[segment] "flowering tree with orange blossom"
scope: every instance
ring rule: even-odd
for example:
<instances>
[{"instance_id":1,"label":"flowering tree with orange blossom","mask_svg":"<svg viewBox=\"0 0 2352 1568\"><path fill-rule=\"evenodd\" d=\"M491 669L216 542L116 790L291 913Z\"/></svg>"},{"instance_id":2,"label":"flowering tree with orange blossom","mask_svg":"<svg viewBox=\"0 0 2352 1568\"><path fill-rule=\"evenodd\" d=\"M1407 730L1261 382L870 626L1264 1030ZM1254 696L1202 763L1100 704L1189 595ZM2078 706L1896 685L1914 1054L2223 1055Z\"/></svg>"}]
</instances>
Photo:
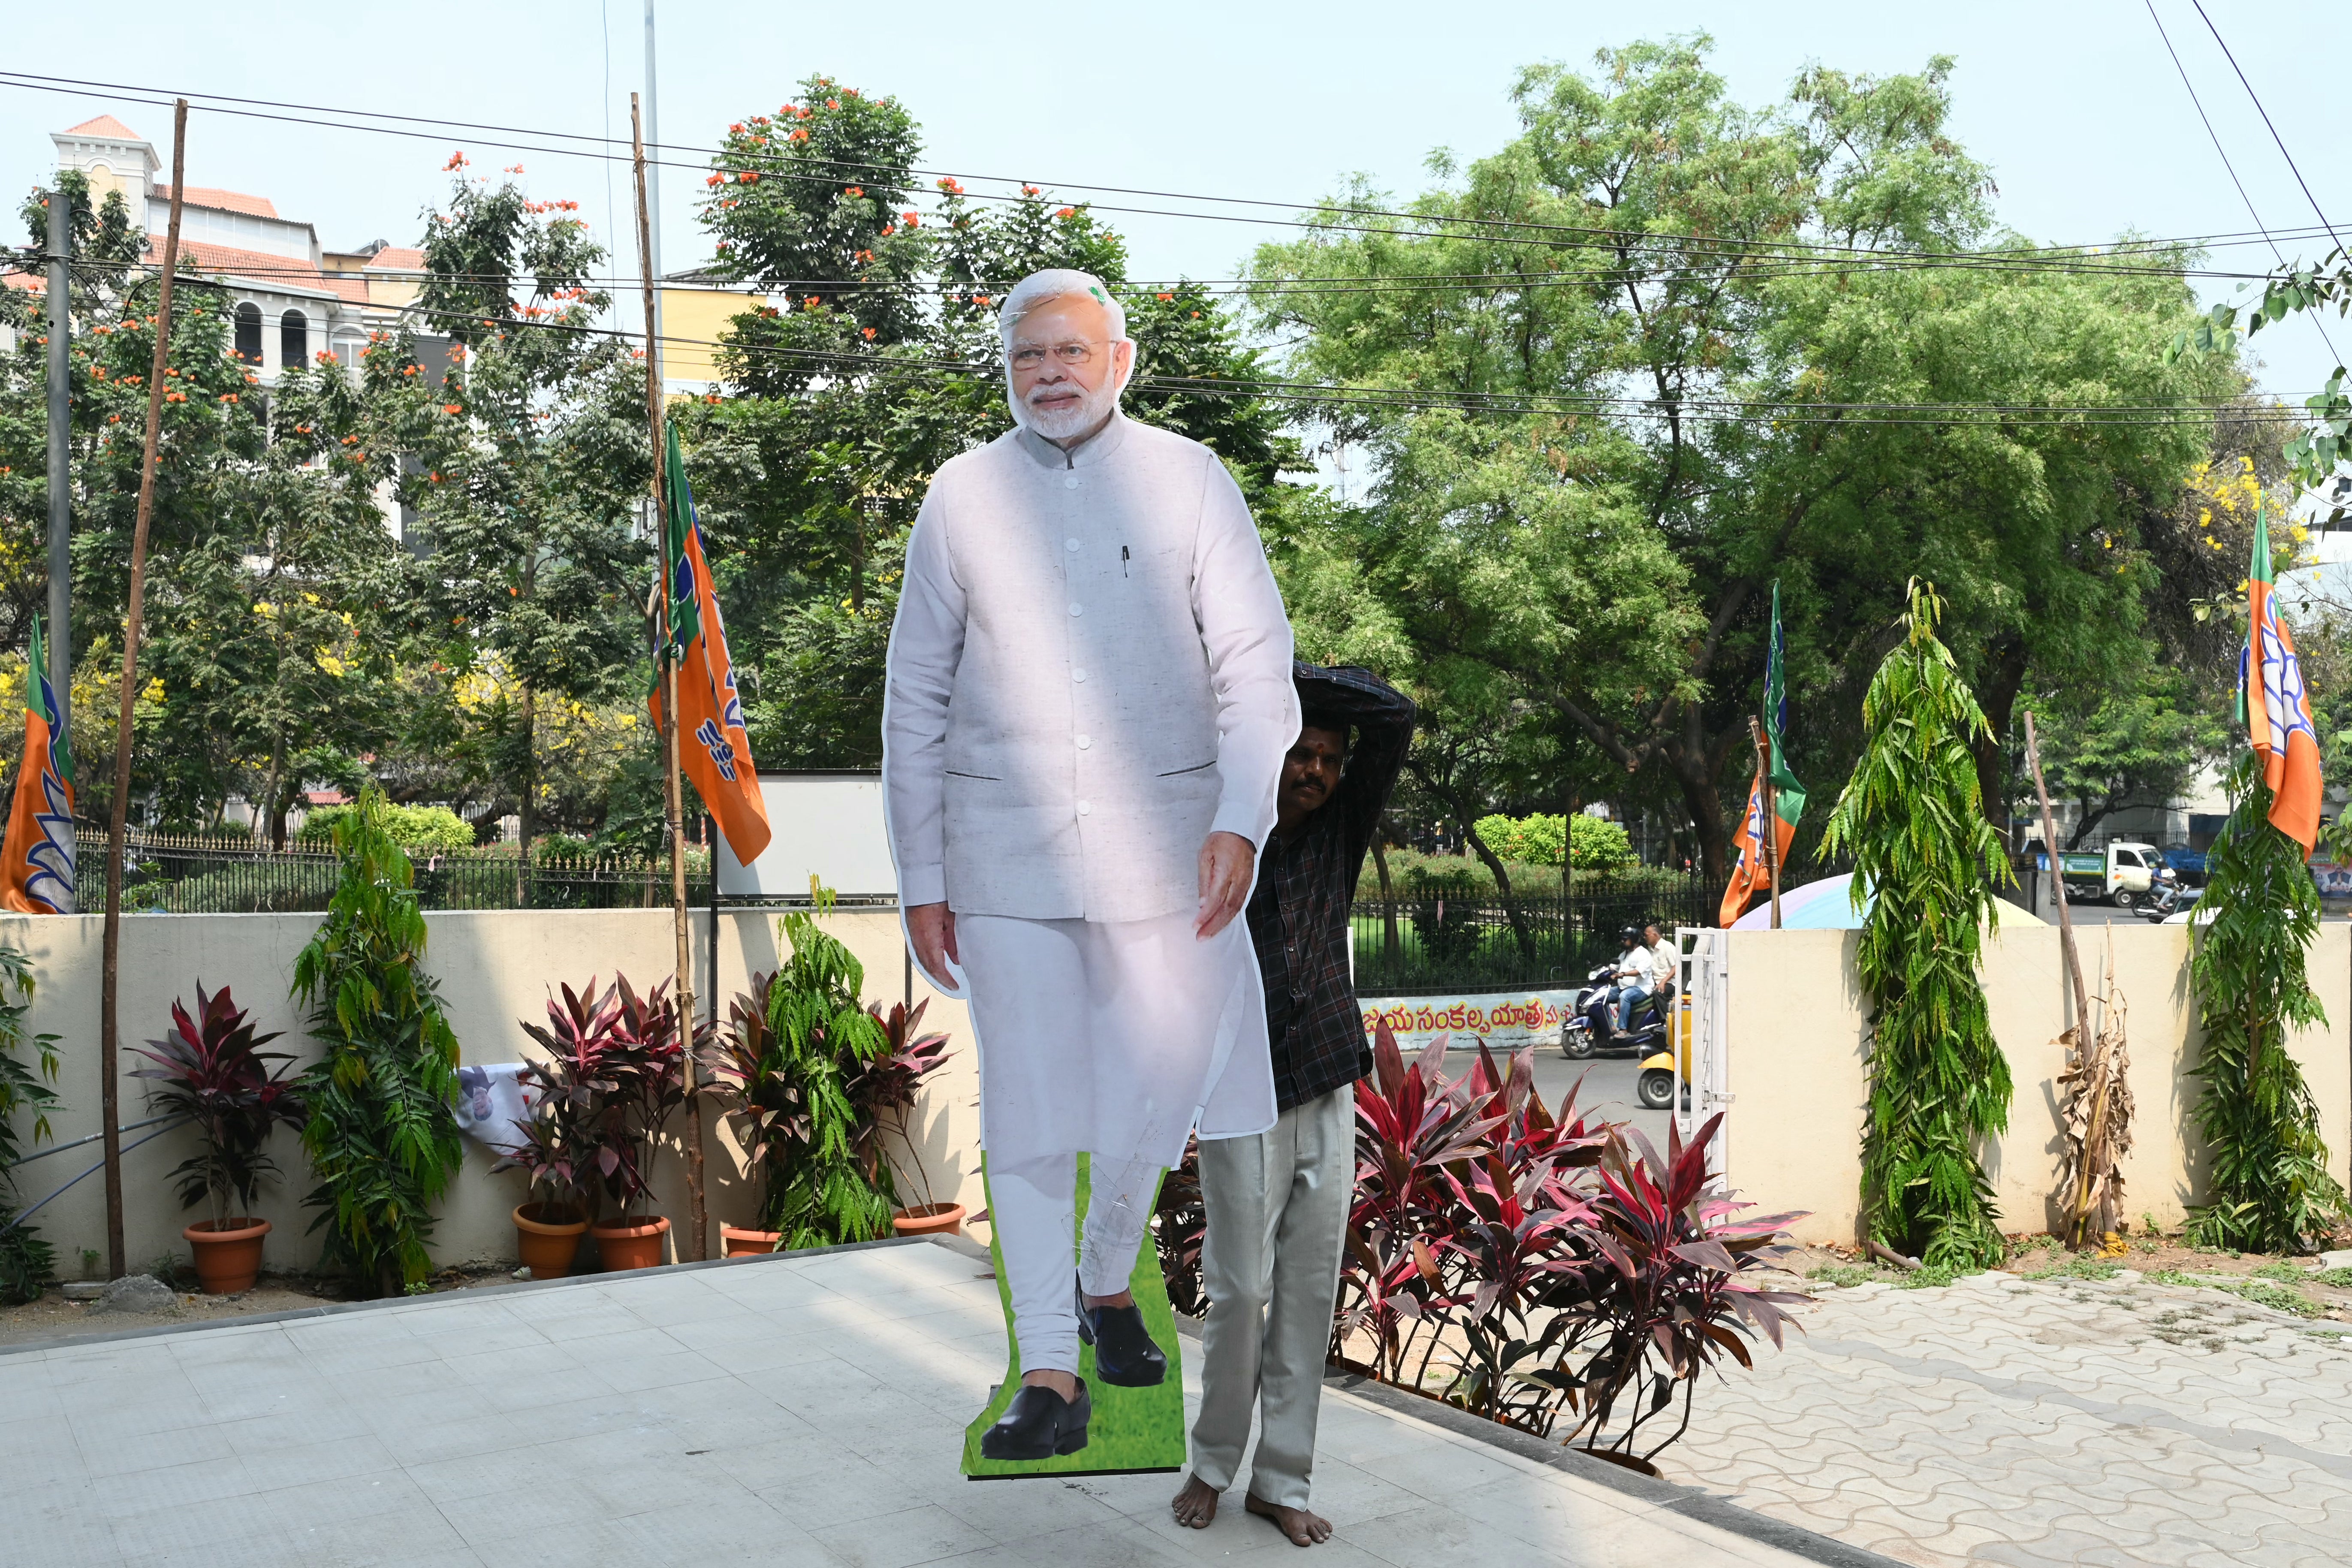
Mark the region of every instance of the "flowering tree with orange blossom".
<instances>
[{"instance_id":1,"label":"flowering tree with orange blossom","mask_svg":"<svg viewBox=\"0 0 2352 1568\"><path fill-rule=\"evenodd\" d=\"M779 109L730 122L700 200L718 278L758 288L765 300L735 318L721 353L725 391L691 408L687 432L698 505L714 550L757 755L782 766L869 764L879 757L880 674L906 535L938 465L1007 429L994 308L1013 281L1042 267L1076 267L1118 289L1141 353L1128 412L1199 438L1221 452L1271 526L1298 492L1279 476L1306 463L1276 410L1259 398L1213 395L1203 382L1252 380L1265 374L1227 315L1197 284L1129 284L1127 244L1089 211L1033 185L985 202L945 176L918 195L919 127L903 103L814 76Z\"/></svg>"}]
</instances>

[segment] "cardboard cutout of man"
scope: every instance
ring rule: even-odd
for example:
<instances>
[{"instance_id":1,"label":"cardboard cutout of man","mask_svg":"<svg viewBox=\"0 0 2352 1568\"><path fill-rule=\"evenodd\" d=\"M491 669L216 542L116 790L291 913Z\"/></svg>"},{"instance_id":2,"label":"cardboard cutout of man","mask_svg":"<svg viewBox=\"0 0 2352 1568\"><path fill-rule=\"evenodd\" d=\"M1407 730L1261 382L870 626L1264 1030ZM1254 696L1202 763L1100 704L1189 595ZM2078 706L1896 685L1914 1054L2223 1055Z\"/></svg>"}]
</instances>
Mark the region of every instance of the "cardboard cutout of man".
<instances>
[{"instance_id":1,"label":"cardboard cutout of man","mask_svg":"<svg viewBox=\"0 0 2352 1568\"><path fill-rule=\"evenodd\" d=\"M1089 274L1057 268L1023 279L1000 310L1014 431L940 468L910 538L887 671L884 787L905 922L915 958L942 992L969 997L980 1060L982 1137L1023 1385L982 1444L988 1459L1039 1459L1084 1448L1092 1400L1078 1375L1080 1335L1094 1344L1097 1376L1115 1385L1157 1384L1166 1368L1128 1289L1161 1170L1178 1162L1196 1124L1204 1138L1265 1131L1276 1117L1258 969L1241 913L1274 816L1276 784L1299 723L1286 617L1244 500L1219 458L1202 444L1122 417L1118 400L1135 362L1120 306ZM1089 1155L1089 1200L1076 1281L1071 1279L1076 1154Z\"/></svg>"}]
</instances>

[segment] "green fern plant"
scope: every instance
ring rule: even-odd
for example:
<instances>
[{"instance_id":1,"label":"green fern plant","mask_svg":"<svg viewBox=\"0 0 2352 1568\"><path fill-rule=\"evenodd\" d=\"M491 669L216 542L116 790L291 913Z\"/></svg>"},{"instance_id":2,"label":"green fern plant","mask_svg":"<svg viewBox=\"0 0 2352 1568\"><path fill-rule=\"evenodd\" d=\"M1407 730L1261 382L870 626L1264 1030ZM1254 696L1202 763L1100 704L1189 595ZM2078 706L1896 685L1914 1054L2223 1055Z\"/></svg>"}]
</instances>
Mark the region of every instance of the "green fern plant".
<instances>
[{"instance_id":1,"label":"green fern plant","mask_svg":"<svg viewBox=\"0 0 2352 1568\"><path fill-rule=\"evenodd\" d=\"M2210 922L2198 925L2189 978L2205 1038L2199 1062L2189 1072L2201 1085L2195 1117L2208 1150L2208 1203L2192 1212L2188 1234L2194 1244L2247 1251L2293 1253L2333 1230L2346 1215L2347 1195L2328 1173L2315 1100L2285 1042L2291 1032L2325 1024L2323 1007L2305 977L2306 949L2318 931L2320 902L2301 847L2267 821L2273 797L2256 754L2248 751L2233 764L2227 782L2233 808L2208 856L2208 888L2197 908L2215 911Z\"/></svg>"},{"instance_id":2,"label":"green fern plant","mask_svg":"<svg viewBox=\"0 0 2352 1568\"><path fill-rule=\"evenodd\" d=\"M387 831L383 795L372 786L333 831L340 874L326 921L297 959L294 991L311 1009L310 1028L325 1053L301 1078L309 1111L302 1141L320 1183L304 1202L323 1211L310 1228L326 1232L321 1265L381 1295L420 1289L430 1269L431 1210L462 1164L463 1153L453 1112L459 1048L439 1005L436 987L422 968L427 929L417 906L410 858Z\"/></svg>"},{"instance_id":3,"label":"green fern plant","mask_svg":"<svg viewBox=\"0 0 2352 1568\"><path fill-rule=\"evenodd\" d=\"M18 1219L13 1168L23 1158L26 1139L37 1143L52 1136L47 1113L57 1104L58 1035L27 1035L26 1027L36 984L27 958L13 948L0 947L0 1184L4 1184L7 1201L0 1204L0 1303L17 1305L35 1300L54 1277L54 1252L35 1227ZM22 1054L28 1042L35 1049L28 1062Z\"/></svg>"},{"instance_id":4,"label":"green fern plant","mask_svg":"<svg viewBox=\"0 0 2352 1568\"><path fill-rule=\"evenodd\" d=\"M736 998L728 1025L702 1049L709 1091L725 1102L761 1185L762 1228L778 1232L782 1250L870 1239L891 1234L891 1203L887 1173L869 1173L862 1157L861 1116L851 1089L867 1066L891 1047L886 1026L858 1005L864 973L856 958L810 915L794 912L781 921L793 955L782 972L754 978L752 994Z\"/></svg>"},{"instance_id":5,"label":"green fern plant","mask_svg":"<svg viewBox=\"0 0 2352 1568\"><path fill-rule=\"evenodd\" d=\"M1997 919L1996 887L2009 877L2006 856L1982 809L1972 744L1989 733L1989 723L1936 633L1943 604L1931 586L1911 584L1906 640L1884 659L1864 700L1864 749L1823 833L1822 854L1852 856L1855 902L1875 892L1860 940L1857 968L1873 1006L1862 1201L1866 1235L1931 1266L1987 1268L2002 1260L2006 1247L1979 1147L2005 1130L2012 1089L2008 1064L1991 1034L1978 969L1982 929Z\"/></svg>"}]
</instances>

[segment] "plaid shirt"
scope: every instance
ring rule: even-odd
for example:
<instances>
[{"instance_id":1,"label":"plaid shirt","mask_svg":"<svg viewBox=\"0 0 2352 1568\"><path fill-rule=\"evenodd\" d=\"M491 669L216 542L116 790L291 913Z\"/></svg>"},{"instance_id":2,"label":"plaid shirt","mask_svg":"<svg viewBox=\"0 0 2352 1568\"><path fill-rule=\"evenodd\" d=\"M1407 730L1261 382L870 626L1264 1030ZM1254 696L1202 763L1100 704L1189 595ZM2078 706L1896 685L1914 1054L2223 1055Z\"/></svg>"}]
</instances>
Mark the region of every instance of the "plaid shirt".
<instances>
[{"instance_id":1,"label":"plaid shirt","mask_svg":"<svg viewBox=\"0 0 2352 1568\"><path fill-rule=\"evenodd\" d=\"M1246 915L1265 985L1277 1105L1286 1110L1354 1082L1370 1070L1370 1057L1352 983L1348 920L1359 871L1409 748L1414 718L1413 703L1365 670L1350 667L1323 668L1302 663L1293 666L1301 703L1309 714L1343 721L1357 732L1333 795L1286 840L1276 835L1268 839Z\"/></svg>"}]
</instances>

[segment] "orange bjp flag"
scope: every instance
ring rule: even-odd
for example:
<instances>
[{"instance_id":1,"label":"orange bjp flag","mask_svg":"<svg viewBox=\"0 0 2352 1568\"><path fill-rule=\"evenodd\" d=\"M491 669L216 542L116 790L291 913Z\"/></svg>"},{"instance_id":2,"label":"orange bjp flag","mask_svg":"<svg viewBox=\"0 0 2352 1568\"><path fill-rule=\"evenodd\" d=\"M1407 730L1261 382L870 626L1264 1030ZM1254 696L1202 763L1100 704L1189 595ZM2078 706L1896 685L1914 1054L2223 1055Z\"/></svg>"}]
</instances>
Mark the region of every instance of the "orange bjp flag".
<instances>
[{"instance_id":1,"label":"orange bjp flag","mask_svg":"<svg viewBox=\"0 0 2352 1568\"><path fill-rule=\"evenodd\" d=\"M2242 652L2240 710L2273 797L2268 819L2278 830L2301 844L2308 859L2315 845L2323 798L2320 751L2308 698L2289 627L2278 613L2265 519L2258 507L2249 580L2249 641Z\"/></svg>"},{"instance_id":2,"label":"orange bjp flag","mask_svg":"<svg viewBox=\"0 0 2352 1568\"><path fill-rule=\"evenodd\" d=\"M62 914L78 912L75 893L77 852L72 816L71 760L59 727L58 705L48 676L38 616L35 616L26 676L26 743L4 841L0 846L0 907L13 912Z\"/></svg>"},{"instance_id":3,"label":"orange bjp flag","mask_svg":"<svg viewBox=\"0 0 2352 1568\"><path fill-rule=\"evenodd\" d=\"M669 609L670 646L656 650L655 682L649 701L656 727L662 722L665 696L660 662L665 656L677 658L680 764L719 826L739 863L750 865L766 847L772 836L745 729L743 710L694 510L674 424L667 429L666 463L667 513L665 544Z\"/></svg>"}]
</instances>

